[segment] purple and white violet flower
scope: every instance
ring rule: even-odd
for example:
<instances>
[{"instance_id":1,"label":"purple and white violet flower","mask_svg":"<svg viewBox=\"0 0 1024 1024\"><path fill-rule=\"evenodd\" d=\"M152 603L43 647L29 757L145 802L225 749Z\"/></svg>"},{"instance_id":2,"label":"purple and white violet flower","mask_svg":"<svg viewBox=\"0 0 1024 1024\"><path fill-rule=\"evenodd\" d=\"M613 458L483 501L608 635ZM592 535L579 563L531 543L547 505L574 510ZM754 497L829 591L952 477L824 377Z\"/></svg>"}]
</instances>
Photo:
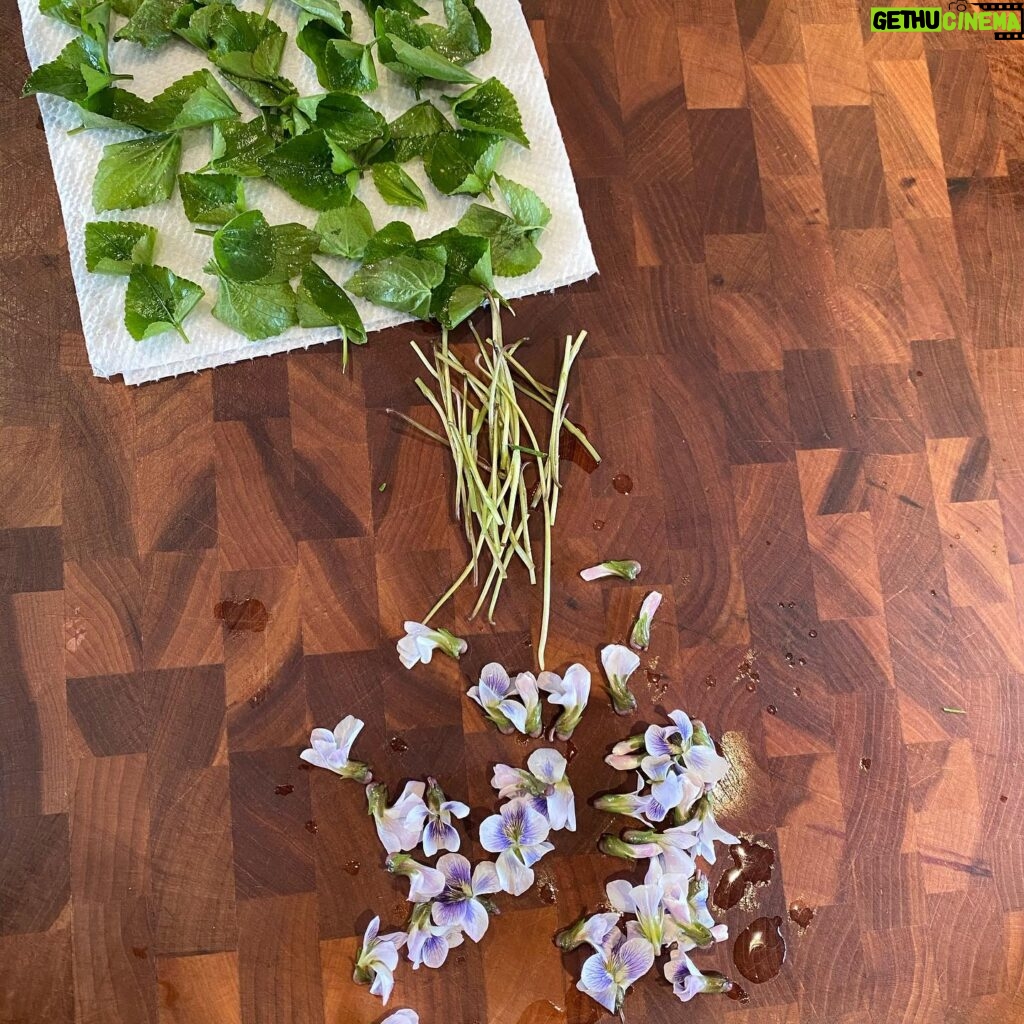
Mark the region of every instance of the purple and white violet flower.
<instances>
[{"instance_id":1,"label":"purple and white violet flower","mask_svg":"<svg viewBox=\"0 0 1024 1024\"><path fill-rule=\"evenodd\" d=\"M479 942L487 930L489 919L488 908L480 898L500 891L501 885L495 864L489 861L479 862L472 870L469 860L460 854L446 854L436 862L444 880L443 888L432 906L432 918L435 925L446 928L461 928L475 942Z\"/></svg>"},{"instance_id":2,"label":"purple and white violet flower","mask_svg":"<svg viewBox=\"0 0 1024 1024\"><path fill-rule=\"evenodd\" d=\"M630 646L637 650L646 651L650 643L650 634L653 618L662 600L662 593L653 591L645 597L630 637Z\"/></svg>"},{"instance_id":3,"label":"purple and white violet flower","mask_svg":"<svg viewBox=\"0 0 1024 1024\"><path fill-rule=\"evenodd\" d=\"M597 950L601 950L607 937L617 926L621 919L621 914L616 912L601 912L588 917L584 916L574 924L563 930L556 937L556 944L566 953L586 944Z\"/></svg>"},{"instance_id":4,"label":"purple and white violet flower","mask_svg":"<svg viewBox=\"0 0 1024 1024\"><path fill-rule=\"evenodd\" d=\"M433 924L431 918L432 904L420 904L414 910L410 923L408 937L408 957L415 970L424 965L434 969L441 967L446 960L450 950L462 944L463 934L460 928Z\"/></svg>"},{"instance_id":5,"label":"purple and white violet flower","mask_svg":"<svg viewBox=\"0 0 1024 1024\"><path fill-rule=\"evenodd\" d=\"M649 826L650 822L646 816L651 799L650 795L642 792L646 785L646 780L638 773L636 790L631 793L622 793L604 794L596 798L593 802L593 806L597 809L608 813L632 817Z\"/></svg>"},{"instance_id":6,"label":"purple and white violet flower","mask_svg":"<svg viewBox=\"0 0 1024 1024\"><path fill-rule=\"evenodd\" d=\"M310 748L300 752L300 759L312 765L329 770L345 778L367 783L372 780L372 776L366 764L350 759L351 747L365 723L361 720L350 715L344 718L338 723L333 731L323 728L313 728L310 738Z\"/></svg>"},{"instance_id":7,"label":"purple and white violet flower","mask_svg":"<svg viewBox=\"0 0 1024 1024\"><path fill-rule=\"evenodd\" d=\"M609 691L615 713L623 715L635 712L637 705L636 699L629 689L627 681L640 664L640 658L635 652L620 644L610 644L603 647L600 653L603 668L608 681Z\"/></svg>"},{"instance_id":8,"label":"purple and white violet flower","mask_svg":"<svg viewBox=\"0 0 1024 1024\"><path fill-rule=\"evenodd\" d=\"M426 798L423 804L414 808L411 813L414 819L418 818L422 834L422 845L426 857L432 857L440 850L455 852L460 848L460 836L451 822L452 817L462 819L468 816L470 808L465 804L459 801L448 800L435 779L429 777L426 792Z\"/></svg>"},{"instance_id":9,"label":"purple and white violet flower","mask_svg":"<svg viewBox=\"0 0 1024 1024\"><path fill-rule=\"evenodd\" d=\"M531 672L518 673L513 683L504 667L493 661L483 667L478 684L467 690L467 696L481 707L489 720L505 735L516 731L531 736L539 736L542 730L540 705L537 681Z\"/></svg>"},{"instance_id":10,"label":"purple and white violet flower","mask_svg":"<svg viewBox=\"0 0 1024 1024\"><path fill-rule=\"evenodd\" d=\"M552 844L546 841L550 828L547 819L535 809L526 798L516 798L503 805L499 813L486 818L480 826L479 840L485 850L498 854L496 868L502 890L518 897L534 884L533 865L554 848Z\"/></svg>"},{"instance_id":11,"label":"purple and white violet flower","mask_svg":"<svg viewBox=\"0 0 1024 1024\"><path fill-rule=\"evenodd\" d=\"M561 753L551 748L543 748L533 751L527 761L527 770L515 769L508 765L499 763L495 765L491 784L498 792L499 798L526 798L535 810L545 817L552 830L557 831L564 829L575 831L576 823L574 794L566 774L567 761Z\"/></svg>"},{"instance_id":12,"label":"purple and white violet flower","mask_svg":"<svg viewBox=\"0 0 1024 1024\"><path fill-rule=\"evenodd\" d=\"M362 945L357 956L353 978L359 984L370 984L370 993L381 997L385 1006L388 1002L394 985L393 973L397 966L399 957L398 951L408 938L405 932L397 932L381 936L379 933L380 917L374 917L366 929Z\"/></svg>"},{"instance_id":13,"label":"purple and white violet flower","mask_svg":"<svg viewBox=\"0 0 1024 1024\"><path fill-rule=\"evenodd\" d=\"M404 622L405 635L397 642L397 649L402 663L408 670L420 663L430 663L434 650L438 649L457 660L468 648L467 642L443 628L433 629L421 623L413 621Z\"/></svg>"},{"instance_id":14,"label":"purple and white violet flower","mask_svg":"<svg viewBox=\"0 0 1024 1024\"><path fill-rule=\"evenodd\" d=\"M614 1015L620 1012L627 989L650 970L655 960L655 953L650 943L645 938L627 938L617 926L606 937L602 947L584 962L577 988L594 999Z\"/></svg>"},{"instance_id":15,"label":"purple and white violet flower","mask_svg":"<svg viewBox=\"0 0 1024 1024\"><path fill-rule=\"evenodd\" d=\"M572 664L562 677L551 671L541 672L537 680L539 689L549 694L548 703L561 706L562 710L550 730L549 737L567 741L572 735L580 720L589 700L591 685L591 674L582 664Z\"/></svg>"}]
</instances>

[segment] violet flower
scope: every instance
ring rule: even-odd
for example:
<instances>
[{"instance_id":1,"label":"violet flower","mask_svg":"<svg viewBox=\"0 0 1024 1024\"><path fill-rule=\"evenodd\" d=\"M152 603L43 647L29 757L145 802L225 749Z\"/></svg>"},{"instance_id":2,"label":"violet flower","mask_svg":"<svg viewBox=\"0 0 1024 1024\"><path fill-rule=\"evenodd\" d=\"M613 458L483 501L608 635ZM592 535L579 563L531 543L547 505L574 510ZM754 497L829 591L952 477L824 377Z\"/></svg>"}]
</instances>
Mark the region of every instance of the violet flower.
<instances>
[{"instance_id":1,"label":"violet flower","mask_svg":"<svg viewBox=\"0 0 1024 1024\"><path fill-rule=\"evenodd\" d=\"M423 796L425 789L424 782L408 781L401 795L391 807L387 807L387 786L380 782L367 786L368 813L373 816L380 841L389 854L412 850L420 844L425 816Z\"/></svg>"},{"instance_id":2,"label":"violet flower","mask_svg":"<svg viewBox=\"0 0 1024 1024\"><path fill-rule=\"evenodd\" d=\"M469 860L460 854L447 854L438 859L437 865L444 878L444 886L432 908L432 918L435 925L446 928L461 928L475 942L479 942L487 930L489 919L487 907L480 897L501 891L501 885L495 864L489 861L480 861L472 871Z\"/></svg>"},{"instance_id":3,"label":"violet flower","mask_svg":"<svg viewBox=\"0 0 1024 1024\"><path fill-rule=\"evenodd\" d=\"M540 673L537 681L539 688L549 694L548 703L562 706L562 711L552 726L549 735L563 741L568 740L577 726L588 703L591 686L590 672L581 664L572 664L561 677L550 671Z\"/></svg>"},{"instance_id":4,"label":"violet flower","mask_svg":"<svg viewBox=\"0 0 1024 1024\"><path fill-rule=\"evenodd\" d=\"M468 649L467 641L455 636L449 631L442 628L432 629L421 623L413 621L405 621L404 626L406 633L397 643L397 649L403 665L410 669L418 663L430 663L434 650L439 649L456 660Z\"/></svg>"},{"instance_id":5,"label":"violet flower","mask_svg":"<svg viewBox=\"0 0 1024 1024\"><path fill-rule=\"evenodd\" d=\"M397 932L379 936L380 917L374 917L367 927L361 947L357 956L353 978L359 984L370 984L370 994L380 996L386 1006L394 985L393 973L397 965L399 956L398 950L407 940L406 932Z\"/></svg>"},{"instance_id":6,"label":"violet flower","mask_svg":"<svg viewBox=\"0 0 1024 1024\"><path fill-rule=\"evenodd\" d=\"M353 743L365 724L362 720L350 715L340 721L333 731L323 728L313 728L310 738L311 747L299 753L300 759L312 765L332 771L342 777L362 782L371 782L372 776L366 764L349 759Z\"/></svg>"},{"instance_id":7,"label":"violet flower","mask_svg":"<svg viewBox=\"0 0 1024 1024\"><path fill-rule=\"evenodd\" d=\"M607 936L601 950L597 951L584 962L577 988L595 1000L613 1014L620 1013L627 989L650 970L654 963L655 955L650 943L644 938L627 939L620 929L615 928Z\"/></svg>"},{"instance_id":8,"label":"violet flower","mask_svg":"<svg viewBox=\"0 0 1024 1024\"><path fill-rule=\"evenodd\" d=\"M666 978L672 985L674 994L685 1003L700 993L722 993L730 991L733 987L733 982L716 972L702 973L685 953L676 949L671 952L669 961L665 963L663 970Z\"/></svg>"},{"instance_id":9,"label":"violet flower","mask_svg":"<svg viewBox=\"0 0 1024 1024\"><path fill-rule=\"evenodd\" d=\"M534 879L533 865L554 847L546 840L550 830L549 822L524 798L516 798L505 804L498 813L484 820L479 829L479 840L485 850L498 854L496 869L503 890L515 896L521 895L532 886Z\"/></svg>"},{"instance_id":10,"label":"violet flower","mask_svg":"<svg viewBox=\"0 0 1024 1024\"><path fill-rule=\"evenodd\" d=\"M620 644L610 644L601 649L601 661L608 681L609 691L615 712L622 715L629 714L636 710L637 704L635 696L629 691L628 680L640 664L639 656L628 648Z\"/></svg>"},{"instance_id":11,"label":"violet flower","mask_svg":"<svg viewBox=\"0 0 1024 1024\"><path fill-rule=\"evenodd\" d=\"M650 643L650 631L654 615L658 609L662 600L662 594L656 591L652 591L645 597L630 637L630 646L637 650L646 651Z\"/></svg>"},{"instance_id":12,"label":"violet flower","mask_svg":"<svg viewBox=\"0 0 1024 1024\"><path fill-rule=\"evenodd\" d=\"M420 864L407 853L397 853L387 856L386 867L390 873L410 878L410 887L407 899L415 903L425 903L442 893L445 883L445 878L441 871L435 868Z\"/></svg>"},{"instance_id":13,"label":"violet flower","mask_svg":"<svg viewBox=\"0 0 1024 1024\"><path fill-rule=\"evenodd\" d=\"M451 822L452 817L463 819L469 814L469 807L464 803L447 799L435 779L428 778L425 803L415 808L412 813L414 817L419 816L422 830L422 843L424 852L427 857L432 857L440 850L455 852L460 848L460 836Z\"/></svg>"}]
</instances>

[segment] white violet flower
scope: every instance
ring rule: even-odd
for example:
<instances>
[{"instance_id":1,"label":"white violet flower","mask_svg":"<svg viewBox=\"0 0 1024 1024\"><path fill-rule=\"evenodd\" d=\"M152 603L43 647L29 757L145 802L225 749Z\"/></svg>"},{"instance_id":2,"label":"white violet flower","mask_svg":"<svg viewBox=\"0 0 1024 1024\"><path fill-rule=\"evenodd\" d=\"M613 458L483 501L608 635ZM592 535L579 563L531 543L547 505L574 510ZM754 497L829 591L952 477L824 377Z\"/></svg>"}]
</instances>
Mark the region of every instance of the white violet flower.
<instances>
[{"instance_id":1,"label":"white violet flower","mask_svg":"<svg viewBox=\"0 0 1024 1024\"><path fill-rule=\"evenodd\" d=\"M410 878L410 888L407 898L410 902L419 903L427 902L440 894L445 887L445 878L441 871L436 868L420 864L407 853L397 853L387 856L386 867L390 873Z\"/></svg>"},{"instance_id":2,"label":"white violet flower","mask_svg":"<svg viewBox=\"0 0 1024 1024\"><path fill-rule=\"evenodd\" d=\"M632 560L610 560L582 570L579 575L586 581L592 581L602 578L614 576L629 580L635 579L639 574L642 568L639 562Z\"/></svg>"},{"instance_id":3,"label":"white violet flower","mask_svg":"<svg viewBox=\"0 0 1024 1024\"><path fill-rule=\"evenodd\" d=\"M691 877L695 870L694 860L690 852L697 843L696 837L683 826L673 826L660 833L653 831L627 830L622 834L627 845L640 852L640 856L652 859L659 858L665 874Z\"/></svg>"},{"instance_id":4,"label":"white violet flower","mask_svg":"<svg viewBox=\"0 0 1024 1024\"><path fill-rule=\"evenodd\" d=\"M636 699L628 687L628 680L640 664L640 658L635 652L620 644L610 644L601 649L601 660L609 685L609 690L615 712L624 715L635 711L637 706Z\"/></svg>"},{"instance_id":5,"label":"white violet flower","mask_svg":"<svg viewBox=\"0 0 1024 1024\"><path fill-rule=\"evenodd\" d=\"M630 637L630 646L638 650L646 651L650 643L650 632L653 618L662 600L662 593L653 591L645 597Z\"/></svg>"},{"instance_id":6,"label":"white violet flower","mask_svg":"<svg viewBox=\"0 0 1024 1024\"><path fill-rule=\"evenodd\" d=\"M561 677L550 671L540 673L537 682L539 689L549 694L548 703L562 706L561 712L551 728L549 738L555 737L563 741L568 740L577 726L588 703L591 686L591 674L582 664L572 664Z\"/></svg>"},{"instance_id":7,"label":"white violet flower","mask_svg":"<svg viewBox=\"0 0 1024 1024\"><path fill-rule=\"evenodd\" d=\"M479 840L485 850L498 854L496 869L503 890L518 897L532 886L534 879L533 865L555 847L546 841L550 828L548 821L524 798L516 798L503 805L499 813L485 819L480 826Z\"/></svg>"},{"instance_id":8,"label":"white violet flower","mask_svg":"<svg viewBox=\"0 0 1024 1024\"><path fill-rule=\"evenodd\" d=\"M717 923L707 907L709 888L707 877L703 873L695 871L692 877L687 878L681 875L664 875L661 880L664 890L664 906L675 926L676 940L683 952L695 948L707 948L717 942L724 941L728 938L728 926L723 923ZM648 882L653 880L653 872L649 872Z\"/></svg>"},{"instance_id":9,"label":"white violet flower","mask_svg":"<svg viewBox=\"0 0 1024 1024\"><path fill-rule=\"evenodd\" d=\"M409 669L421 662L425 664L430 662L435 649L439 649L456 660L468 649L467 641L455 636L449 631L442 628L432 629L421 623L413 621L405 621L404 626L406 633L397 643L397 649L403 665Z\"/></svg>"},{"instance_id":10,"label":"white violet flower","mask_svg":"<svg viewBox=\"0 0 1024 1024\"><path fill-rule=\"evenodd\" d=\"M364 935L363 943L357 956L353 978L359 984L370 984L370 994L380 996L385 1006L391 994L394 982L393 973L397 965L399 957L398 950L407 940L406 932L398 932L380 936L379 932L380 918L375 916L369 924Z\"/></svg>"},{"instance_id":11,"label":"white violet flower","mask_svg":"<svg viewBox=\"0 0 1024 1024\"><path fill-rule=\"evenodd\" d=\"M654 963L655 954L650 943L644 938L627 939L620 929L615 928L607 936L601 950L595 953L584 962L577 988L605 1007L610 1012L616 1015L620 1012L626 991L629 987L650 970Z\"/></svg>"},{"instance_id":12,"label":"white violet flower","mask_svg":"<svg viewBox=\"0 0 1024 1024\"><path fill-rule=\"evenodd\" d=\"M342 777L362 782L370 782L372 777L367 765L358 761L350 760L350 754L353 743L365 724L362 720L350 715L340 721L333 731L323 728L314 728L311 733L310 740L311 747L300 752L300 759L312 765L330 770Z\"/></svg>"},{"instance_id":13,"label":"white violet flower","mask_svg":"<svg viewBox=\"0 0 1024 1024\"><path fill-rule=\"evenodd\" d=\"M479 942L486 931L489 923L488 909L480 897L501 891L501 885L495 864L489 861L480 861L472 871L469 860L460 854L447 854L438 859L437 863L444 880L444 886L432 908L432 918L435 925L446 928L461 928L475 942Z\"/></svg>"},{"instance_id":14,"label":"white violet flower","mask_svg":"<svg viewBox=\"0 0 1024 1024\"><path fill-rule=\"evenodd\" d=\"M379 838L386 851L390 854L413 850L420 842L426 815L423 797L425 786L423 782L408 781L401 795L391 807L387 807L387 786L382 783L373 783L367 787L368 812L373 816Z\"/></svg>"},{"instance_id":15,"label":"white violet flower","mask_svg":"<svg viewBox=\"0 0 1024 1024\"><path fill-rule=\"evenodd\" d=\"M511 701L503 703L502 709L518 731L526 736L537 737L542 733L541 708L537 679L531 672L523 672L516 676L513 685L521 702Z\"/></svg>"}]
</instances>

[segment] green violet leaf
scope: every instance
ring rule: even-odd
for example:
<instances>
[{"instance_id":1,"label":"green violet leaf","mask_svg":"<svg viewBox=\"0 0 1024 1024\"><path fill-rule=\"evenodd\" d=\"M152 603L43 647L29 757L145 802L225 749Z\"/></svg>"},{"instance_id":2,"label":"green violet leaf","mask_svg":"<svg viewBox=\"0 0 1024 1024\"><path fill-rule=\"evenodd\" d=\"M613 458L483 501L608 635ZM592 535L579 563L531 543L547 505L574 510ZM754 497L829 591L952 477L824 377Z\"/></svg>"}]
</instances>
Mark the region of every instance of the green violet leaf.
<instances>
[{"instance_id":1,"label":"green violet leaf","mask_svg":"<svg viewBox=\"0 0 1024 1024\"><path fill-rule=\"evenodd\" d=\"M491 135L473 132L460 131L438 134L425 158L425 166L429 179L445 195L462 194L477 195L488 190L504 141Z\"/></svg>"},{"instance_id":2,"label":"green violet leaf","mask_svg":"<svg viewBox=\"0 0 1024 1024\"><path fill-rule=\"evenodd\" d=\"M244 209L245 201L242 179L238 175L215 173L181 173L178 178L179 191L186 216L192 223L221 225L227 223Z\"/></svg>"},{"instance_id":3,"label":"green violet leaf","mask_svg":"<svg viewBox=\"0 0 1024 1024\"><path fill-rule=\"evenodd\" d=\"M125 325L130 335L136 340L143 340L173 329L187 342L182 323L204 294L201 287L163 267L137 265L131 270L125 298Z\"/></svg>"},{"instance_id":4,"label":"green violet leaf","mask_svg":"<svg viewBox=\"0 0 1024 1024\"><path fill-rule=\"evenodd\" d=\"M532 270L541 262L541 254L526 230L518 226L514 219L498 211L478 204L472 204L456 226L462 233L490 240L493 271L499 276L519 276Z\"/></svg>"},{"instance_id":5,"label":"green violet leaf","mask_svg":"<svg viewBox=\"0 0 1024 1024\"><path fill-rule=\"evenodd\" d=\"M93 184L93 204L96 211L137 208L166 199L172 194L181 156L181 138L177 133L154 135L105 146Z\"/></svg>"},{"instance_id":6,"label":"green violet leaf","mask_svg":"<svg viewBox=\"0 0 1024 1024\"><path fill-rule=\"evenodd\" d=\"M352 17L350 13L341 9L337 0L292 0L299 8L314 19L320 20L339 32L346 38L350 38L352 31Z\"/></svg>"},{"instance_id":7,"label":"green violet leaf","mask_svg":"<svg viewBox=\"0 0 1024 1024\"><path fill-rule=\"evenodd\" d=\"M349 205L325 211L319 215L316 225L316 230L320 236L320 251L326 254L353 259L362 259L368 242L375 232L369 209L358 198L354 198Z\"/></svg>"},{"instance_id":8,"label":"green violet leaf","mask_svg":"<svg viewBox=\"0 0 1024 1024\"><path fill-rule=\"evenodd\" d=\"M212 154L208 168L249 177L261 177L264 173L261 161L275 149L276 141L268 131L263 118L257 117L247 122L233 121L216 122L213 126L213 137Z\"/></svg>"},{"instance_id":9,"label":"green violet leaf","mask_svg":"<svg viewBox=\"0 0 1024 1024\"><path fill-rule=\"evenodd\" d=\"M219 287L217 301L212 310L215 317L252 340L257 340L278 335L297 323L296 296L289 283L241 282L219 275Z\"/></svg>"},{"instance_id":10,"label":"green violet leaf","mask_svg":"<svg viewBox=\"0 0 1024 1024\"><path fill-rule=\"evenodd\" d=\"M445 271L443 264L409 255L396 255L362 267L347 281L346 286L349 291L376 304L411 314L420 320L429 317L432 291L443 279Z\"/></svg>"},{"instance_id":11,"label":"green violet leaf","mask_svg":"<svg viewBox=\"0 0 1024 1024\"><path fill-rule=\"evenodd\" d=\"M317 96L305 97L296 102L296 106L303 114L315 121L316 126L326 137L344 150L353 150L383 136L387 131L387 123L384 117L357 96L344 93L328 93Z\"/></svg>"},{"instance_id":12,"label":"green violet leaf","mask_svg":"<svg viewBox=\"0 0 1024 1024\"><path fill-rule=\"evenodd\" d=\"M297 295L297 309L300 326L315 327L334 326L340 330L345 340L357 344L365 344L367 337L362 321L350 298L338 284L317 264L311 262L303 269Z\"/></svg>"},{"instance_id":13,"label":"green violet leaf","mask_svg":"<svg viewBox=\"0 0 1024 1024\"><path fill-rule=\"evenodd\" d=\"M454 132L453 128L440 110L427 100L412 107L393 121L388 126L390 141L379 154L379 159L383 162L391 161L401 163L424 156L439 134Z\"/></svg>"},{"instance_id":14,"label":"green violet leaf","mask_svg":"<svg viewBox=\"0 0 1024 1024\"><path fill-rule=\"evenodd\" d=\"M22 95L52 94L74 101L84 100L99 91L118 77L110 74L102 46L91 38L79 36L66 45L53 61L39 66L30 74L23 88ZM95 73L87 79L84 73L87 69Z\"/></svg>"},{"instance_id":15,"label":"green violet leaf","mask_svg":"<svg viewBox=\"0 0 1024 1024\"><path fill-rule=\"evenodd\" d=\"M129 275L135 265L147 265L152 262L157 230L149 225L127 221L88 222L85 227L85 252L86 266L89 272L122 275Z\"/></svg>"},{"instance_id":16,"label":"green violet leaf","mask_svg":"<svg viewBox=\"0 0 1024 1024\"><path fill-rule=\"evenodd\" d=\"M235 217L213 236L213 251L217 274L237 282L259 281L272 273L275 264L274 241L270 226L262 212L258 210L251 210Z\"/></svg>"},{"instance_id":17,"label":"green violet leaf","mask_svg":"<svg viewBox=\"0 0 1024 1024\"><path fill-rule=\"evenodd\" d=\"M313 62L319 83L333 92L362 93L371 92L377 88L378 80L371 46L358 44L340 36L324 21L312 20L302 26L296 37L296 44Z\"/></svg>"},{"instance_id":18,"label":"green violet leaf","mask_svg":"<svg viewBox=\"0 0 1024 1024\"><path fill-rule=\"evenodd\" d=\"M411 206L426 210L427 206L426 198L417 183L396 163L379 163L372 166L373 181L379 193L387 204L397 206Z\"/></svg>"},{"instance_id":19,"label":"green violet leaf","mask_svg":"<svg viewBox=\"0 0 1024 1024\"><path fill-rule=\"evenodd\" d=\"M507 138L529 148L529 141L523 129L519 108L511 91L496 78L492 78L462 93L452 105L454 115L462 127Z\"/></svg>"},{"instance_id":20,"label":"green violet leaf","mask_svg":"<svg viewBox=\"0 0 1024 1024\"><path fill-rule=\"evenodd\" d=\"M175 21L180 11L191 8L191 0L142 0L135 9L127 22L115 35L115 39L135 42L148 49L155 49L170 40Z\"/></svg>"},{"instance_id":21,"label":"green violet leaf","mask_svg":"<svg viewBox=\"0 0 1024 1024\"><path fill-rule=\"evenodd\" d=\"M537 195L534 191L496 173L495 179L516 223L524 229L543 229L551 220L551 211Z\"/></svg>"},{"instance_id":22,"label":"green violet leaf","mask_svg":"<svg viewBox=\"0 0 1024 1024\"><path fill-rule=\"evenodd\" d=\"M150 101L148 123L143 126L150 130L163 132L198 127L239 117L239 112L212 73L207 69L200 69L178 80Z\"/></svg>"},{"instance_id":23,"label":"green violet leaf","mask_svg":"<svg viewBox=\"0 0 1024 1024\"><path fill-rule=\"evenodd\" d=\"M325 210L347 204L353 195L346 179L335 174L332 169L333 154L323 131L311 131L285 142L261 160L264 171L271 180L299 202L318 210Z\"/></svg>"}]
</instances>

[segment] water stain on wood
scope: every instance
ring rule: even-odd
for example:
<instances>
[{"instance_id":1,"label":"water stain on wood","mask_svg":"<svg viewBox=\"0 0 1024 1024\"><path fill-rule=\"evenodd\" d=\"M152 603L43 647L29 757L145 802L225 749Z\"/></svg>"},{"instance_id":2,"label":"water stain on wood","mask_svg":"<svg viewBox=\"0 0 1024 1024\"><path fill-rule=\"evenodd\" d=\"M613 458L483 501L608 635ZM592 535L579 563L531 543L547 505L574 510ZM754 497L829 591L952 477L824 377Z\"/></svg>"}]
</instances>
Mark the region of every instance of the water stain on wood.
<instances>
[{"instance_id":1,"label":"water stain on wood","mask_svg":"<svg viewBox=\"0 0 1024 1024\"><path fill-rule=\"evenodd\" d=\"M788 911L790 919L794 923L802 930L806 929L812 921L815 915L815 909L806 905L800 901L795 901L789 905Z\"/></svg>"},{"instance_id":2,"label":"water stain on wood","mask_svg":"<svg viewBox=\"0 0 1024 1024\"><path fill-rule=\"evenodd\" d=\"M394 734L388 741L388 746L391 751L400 754L408 751L409 746L406 740L400 736Z\"/></svg>"},{"instance_id":3,"label":"water stain on wood","mask_svg":"<svg viewBox=\"0 0 1024 1024\"><path fill-rule=\"evenodd\" d=\"M581 442L574 436L566 431L562 435L559 446L559 455L560 459L569 461L580 467L589 475L597 469L599 463ZM589 437L586 430L579 428L584 435Z\"/></svg>"},{"instance_id":4,"label":"water stain on wood","mask_svg":"<svg viewBox=\"0 0 1024 1024\"><path fill-rule=\"evenodd\" d=\"M275 787L275 794L279 796L286 796L291 794L294 790L294 786L291 784L283 784Z\"/></svg>"},{"instance_id":5,"label":"water stain on wood","mask_svg":"<svg viewBox=\"0 0 1024 1024\"><path fill-rule=\"evenodd\" d=\"M237 601L226 599L217 603L214 608L214 617L223 622L230 632L262 632L266 629L269 619L269 614L264 604L256 598L250 598L242 601Z\"/></svg>"},{"instance_id":6,"label":"water stain on wood","mask_svg":"<svg viewBox=\"0 0 1024 1024\"><path fill-rule=\"evenodd\" d=\"M143 959L148 959L148 947L142 947L134 946L130 948L132 953L136 958Z\"/></svg>"},{"instance_id":7,"label":"water stain on wood","mask_svg":"<svg viewBox=\"0 0 1024 1024\"><path fill-rule=\"evenodd\" d=\"M775 862L775 852L765 844L741 838L741 842L729 848L729 852L734 865L727 869L720 878L714 892L713 901L721 910L728 910L737 905L743 898L749 886L763 884L770 882Z\"/></svg>"},{"instance_id":8,"label":"water stain on wood","mask_svg":"<svg viewBox=\"0 0 1024 1024\"><path fill-rule=\"evenodd\" d=\"M786 943L782 933L782 917L759 917L738 935L734 946L733 957L737 968L744 977L755 983L764 983L777 976L786 960Z\"/></svg>"},{"instance_id":9,"label":"water stain on wood","mask_svg":"<svg viewBox=\"0 0 1024 1024\"><path fill-rule=\"evenodd\" d=\"M624 473L620 473L615 476L612 481L612 485L616 492L622 495L629 495L633 489L634 485L632 478L628 475Z\"/></svg>"},{"instance_id":10,"label":"water stain on wood","mask_svg":"<svg viewBox=\"0 0 1024 1024\"><path fill-rule=\"evenodd\" d=\"M318 833L318 826L316 820L309 820L305 822L305 827L307 831L314 835Z\"/></svg>"}]
</instances>

